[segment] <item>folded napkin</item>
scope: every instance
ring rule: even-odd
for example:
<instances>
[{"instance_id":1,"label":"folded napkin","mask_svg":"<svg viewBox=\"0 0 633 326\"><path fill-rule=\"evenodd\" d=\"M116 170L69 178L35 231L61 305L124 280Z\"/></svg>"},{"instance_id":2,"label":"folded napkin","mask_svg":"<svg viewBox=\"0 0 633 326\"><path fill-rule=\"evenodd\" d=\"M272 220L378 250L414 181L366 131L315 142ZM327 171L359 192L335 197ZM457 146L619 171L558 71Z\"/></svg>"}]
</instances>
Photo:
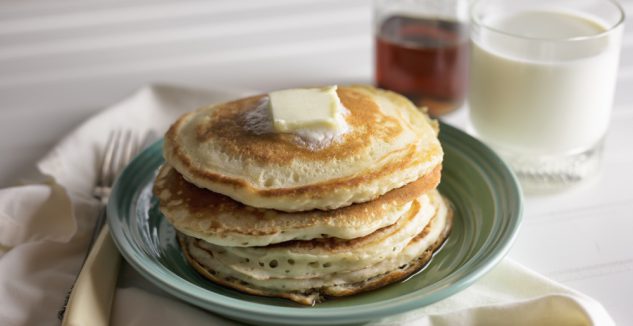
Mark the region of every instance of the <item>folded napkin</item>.
<instances>
[{"instance_id":1,"label":"folded napkin","mask_svg":"<svg viewBox=\"0 0 633 326\"><path fill-rule=\"evenodd\" d=\"M0 325L55 325L57 312L62 305L65 296L80 268L97 211L97 202L91 195L97 169L99 153L103 151L110 130L117 128L131 128L141 133L152 129L161 135L179 115L199 106L242 96L247 92L198 90L166 86L152 86L141 90L129 98L91 118L63 139L38 165L42 178L30 184L0 190ZM506 259L485 276L469 288L440 302L405 314L371 322L371 325L614 325L612 319L601 305L593 299L545 278L510 260ZM180 301L152 285L125 263L121 271L112 314L112 325L236 325L238 324Z\"/></svg>"}]
</instances>

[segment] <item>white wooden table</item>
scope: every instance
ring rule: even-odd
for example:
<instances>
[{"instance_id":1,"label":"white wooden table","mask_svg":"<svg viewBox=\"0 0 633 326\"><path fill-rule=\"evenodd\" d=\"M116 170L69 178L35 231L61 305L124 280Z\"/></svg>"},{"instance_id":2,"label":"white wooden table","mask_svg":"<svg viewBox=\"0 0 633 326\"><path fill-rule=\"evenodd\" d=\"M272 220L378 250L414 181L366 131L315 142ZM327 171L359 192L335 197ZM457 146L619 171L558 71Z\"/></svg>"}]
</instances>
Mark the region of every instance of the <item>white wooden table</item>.
<instances>
[{"instance_id":1,"label":"white wooden table","mask_svg":"<svg viewBox=\"0 0 633 326\"><path fill-rule=\"evenodd\" d=\"M24 0L0 2L0 187L13 184L34 172L34 163L69 130L96 111L120 99L146 83L163 82L194 86L266 90L303 85L372 83L371 2L364 0L268 0L264 1L202 0L169 1L163 0L68 0L46 1ZM625 31L616 98L601 177L594 181L562 194L527 198L523 227L510 256L534 270L588 294L601 301L620 325L633 325L633 135L633 27ZM468 113L464 109L446 119L465 128ZM629 18L633 16L633 0L623 0Z\"/></svg>"}]
</instances>

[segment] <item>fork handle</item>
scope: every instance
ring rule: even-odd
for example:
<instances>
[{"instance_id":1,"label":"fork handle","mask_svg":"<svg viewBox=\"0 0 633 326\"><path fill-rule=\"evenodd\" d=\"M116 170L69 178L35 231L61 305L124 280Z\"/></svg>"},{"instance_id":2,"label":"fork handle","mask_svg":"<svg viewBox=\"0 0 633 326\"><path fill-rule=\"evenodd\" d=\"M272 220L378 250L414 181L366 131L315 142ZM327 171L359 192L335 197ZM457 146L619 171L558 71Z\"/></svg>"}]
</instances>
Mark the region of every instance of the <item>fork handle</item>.
<instances>
[{"instance_id":1,"label":"fork handle","mask_svg":"<svg viewBox=\"0 0 633 326\"><path fill-rule=\"evenodd\" d=\"M121 259L120 255L110 235L109 228L106 224L101 230L99 235L92 248L80 273L71 293L62 322L61 326L77 326L84 325L105 326L109 325L110 313L116 285Z\"/></svg>"}]
</instances>

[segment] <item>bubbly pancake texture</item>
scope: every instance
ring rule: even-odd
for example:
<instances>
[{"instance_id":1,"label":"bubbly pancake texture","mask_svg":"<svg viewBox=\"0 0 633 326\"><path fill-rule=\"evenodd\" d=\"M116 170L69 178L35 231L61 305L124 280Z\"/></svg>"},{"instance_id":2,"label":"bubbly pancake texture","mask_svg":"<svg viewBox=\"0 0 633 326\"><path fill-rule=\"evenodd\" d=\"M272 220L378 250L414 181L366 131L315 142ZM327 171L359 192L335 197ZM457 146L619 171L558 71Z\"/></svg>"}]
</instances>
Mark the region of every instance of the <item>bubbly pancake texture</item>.
<instances>
[{"instance_id":1,"label":"bubbly pancake texture","mask_svg":"<svg viewBox=\"0 0 633 326\"><path fill-rule=\"evenodd\" d=\"M294 275L285 275L285 270L280 265L263 262L259 269L267 272L254 272L242 268L248 258L242 258L242 263L232 261L231 253L210 248L208 243L185 235L179 235L179 240L189 262L204 276L220 284L234 288L244 292L260 295L287 298L302 304L313 304L326 296L344 296L374 289L400 280L410 275L425 265L447 237L452 225L453 213L449 205L439 195L433 194L432 201L435 206L434 215L423 229L394 254L390 255L379 261L366 264L349 265L343 270L332 269L335 265L316 264L306 266L319 271L312 277L298 277ZM282 269L282 273L270 272L278 268ZM260 276L268 273L266 277Z\"/></svg>"},{"instance_id":2,"label":"bubbly pancake texture","mask_svg":"<svg viewBox=\"0 0 633 326\"><path fill-rule=\"evenodd\" d=\"M321 276L323 272L330 273L341 272L359 269L396 256L411 240L425 228L429 221L435 214L436 208L425 194L424 195L413 202L411 209L394 224L379 230L364 237L350 240L334 239L318 239L310 241L294 241L266 247L222 247L203 242L199 243L202 248L216 254L216 258L227 266L232 266L236 270L253 278L263 280L274 278L288 278L307 279Z\"/></svg>"},{"instance_id":3,"label":"bubbly pancake texture","mask_svg":"<svg viewBox=\"0 0 633 326\"><path fill-rule=\"evenodd\" d=\"M317 238L327 238L352 239L366 236L380 229L393 224L411 209L412 202L425 193L435 188L440 180L441 166L436 167L432 172L413 182L389 192L372 201L353 205L332 211L313 210L305 212L288 213L274 210L253 208L235 201L228 197L196 186L188 182L174 169L166 164L159 170L154 187L154 192L160 201L160 210L177 230L185 234L219 246L247 247L261 246L293 240L309 240Z\"/></svg>"},{"instance_id":4,"label":"bubbly pancake texture","mask_svg":"<svg viewBox=\"0 0 633 326\"><path fill-rule=\"evenodd\" d=\"M189 181L199 187L223 194L249 206L292 212L316 209L328 210L372 200L393 189L401 187L430 173L441 163L443 154L433 123L405 98L394 93L365 86L353 86L338 88L338 95L347 112L345 117L349 130L324 146L313 146L297 135L269 132L264 124L253 124L252 118L262 112L266 101L265 94L200 109L185 115L172 125L165 137L164 148L165 160ZM267 121L264 115L261 121Z\"/></svg>"}]
</instances>

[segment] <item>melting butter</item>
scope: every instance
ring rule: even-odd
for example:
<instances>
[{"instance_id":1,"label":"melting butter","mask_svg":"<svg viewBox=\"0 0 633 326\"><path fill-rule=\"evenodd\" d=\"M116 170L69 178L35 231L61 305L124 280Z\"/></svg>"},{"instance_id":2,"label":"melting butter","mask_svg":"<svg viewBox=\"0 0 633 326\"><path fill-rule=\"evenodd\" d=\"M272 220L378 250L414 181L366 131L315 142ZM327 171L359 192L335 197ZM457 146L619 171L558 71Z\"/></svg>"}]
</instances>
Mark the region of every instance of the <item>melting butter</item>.
<instances>
[{"instance_id":1,"label":"melting butter","mask_svg":"<svg viewBox=\"0 0 633 326\"><path fill-rule=\"evenodd\" d=\"M330 86L322 88L311 88L282 90L269 93L269 107L273 122L274 131L281 133L292 133L302 135L316 133L314 138L327 138L327 134L338 134L343 132L347 127L344 117L346 111L341 102L336 91L338 86Z\"/></svg>"}]
</instances>

